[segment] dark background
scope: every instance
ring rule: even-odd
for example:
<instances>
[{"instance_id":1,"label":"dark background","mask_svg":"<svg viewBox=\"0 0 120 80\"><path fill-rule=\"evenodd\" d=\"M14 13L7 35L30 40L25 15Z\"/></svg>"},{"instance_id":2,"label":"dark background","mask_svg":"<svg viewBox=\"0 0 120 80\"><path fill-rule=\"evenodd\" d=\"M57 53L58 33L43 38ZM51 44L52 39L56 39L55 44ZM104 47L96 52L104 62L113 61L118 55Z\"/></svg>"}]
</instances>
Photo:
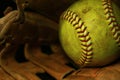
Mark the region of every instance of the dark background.
<instances>
[{"instance_id":1,"label":"dark background","mask_svg":"<svg viewBox=\"0 0 120 80\"><path fill-rule=\"evenodd\" d=\"M14 9L16 9L16 4L11 0L0 0L0 17L4 16L3 12L4 12L5 9L9 6L10 6Z\"/></svg>"},{"instance_id":2,"label":"dark background","mask_svg":"<svg viewBox=\"0 0 120 80\"><path fill-rule=\"evenodd\" d=\"M8 6L11 6L13 9L16 9L16 5L15 2L13 2L13 0L0 0L0 19L1 17L4 16L3 12ZM68 5L69 7L68 2L70 2L70 4L73 2L77 0L70 0L70 1L69 0L66 0L67 3L66 3L62 5L63 7L60 7L63 12L64 9L62 10L62 8L65 8L65 6L67 6ZM48 15L48 16L51 16L51 12L49 10L51 10L51 8L47 9L47 11L46 12L41 10L43 12L45 12L43 15L47 13L49 13L50 15ZM113 0L120 7L120 0ZM55 6L52 5L50 7L53 7L54 8ZM54 15L55 15L55 11L54 10L52 12L54 12ZM56 0L56 3L57 1L61 1L61 0ZM58 10L59 11L58 9L60 8L57 8L56 12ZM62 0L63 1L65 2L65 0ZM42 0L40 0L42 2ZM43 10L44 10L44 7ZM47 15L44 15L47 16ZM44 1L44 0L43 0ZM54 0L53 0L54 1ZM49 3L49 2L48 3ZM54 2L53 2L54 3ZM44 4L43 4L44 5ZM41 8L42 9L42 8ZM48 11L48 12L47 12ZM52 13L53 14L53 13ZM58 15L57 15L58 16Z\"/></svg>"}]
</instances>

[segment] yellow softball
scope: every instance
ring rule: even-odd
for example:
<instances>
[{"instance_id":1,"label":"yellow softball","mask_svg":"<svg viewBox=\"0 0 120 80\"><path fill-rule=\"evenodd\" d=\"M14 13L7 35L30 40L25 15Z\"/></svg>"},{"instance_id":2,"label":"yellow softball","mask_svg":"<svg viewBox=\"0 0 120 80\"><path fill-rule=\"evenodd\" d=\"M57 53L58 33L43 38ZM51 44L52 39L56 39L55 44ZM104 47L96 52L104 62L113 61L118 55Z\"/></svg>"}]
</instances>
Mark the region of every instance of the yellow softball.
<instances>
[{"instance_id":1,"label":"yellow softball","mask_svg":"<svg viewBox=\"0 0 120 80\"><path fill-rule=\"evenodd\" d=\"M119 58L120 54L120 25L119 27L120 19L120 9L110 0L79 0L72 5L61 15L60 22L60 26L59 35L62 46L66 53L74 62L80 66L103 66L109 64Z\"/></svg>"}]
</instances>

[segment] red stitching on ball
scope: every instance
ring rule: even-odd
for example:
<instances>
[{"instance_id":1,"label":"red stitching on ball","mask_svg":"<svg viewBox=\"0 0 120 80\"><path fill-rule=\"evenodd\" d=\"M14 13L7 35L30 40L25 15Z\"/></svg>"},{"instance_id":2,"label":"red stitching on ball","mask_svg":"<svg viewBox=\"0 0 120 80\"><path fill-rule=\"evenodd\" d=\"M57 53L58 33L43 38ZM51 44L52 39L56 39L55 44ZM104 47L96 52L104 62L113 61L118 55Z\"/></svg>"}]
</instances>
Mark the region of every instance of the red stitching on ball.
<instances>
[{"instance_id":1,"label":"red stitching on ball","mask_svg":"<svg viewBox=\"0 0 120 80\"><path fill-rule=\"evenodd\" d=\"M112 20L107 24L109 25L113 24L114 27L116 27L115 23L116 25L116 20Z\"/></svg>"},{"instance_id":2,"label":"red stitching on ball","mask_svg":"<svg viewBox=\"0 0 120 80\"><path fill-rule=\"evenodd\" d=\"M89 45L80 44L86 47L89 47L93 45L91 44L87 44ZM91 50L92 50L92 49L91 48Z\"/></svg>"},{"instance_id":3,"label":"red stitching on ball","mask_svg":"<svg viewBox=\"0 0 120 80\"><path fill-rule=\"evenodd\" d=\"M91 38L89 38L86 40L87 39L81 40L79 41L83 42L87 42L91 40Z\"/></svg>"},{"instance_id":4,"label":"red stitching on ball","mask_svg":"<svg viewBox=\"0 0 120 80\"><path fill-rule=\"evenodd\" d=\"M114 15L113 9L112 6L111 0L101 0L103 1L103 5L105 12L106 10L105 15L107 16L106 19L110 22L108 24L112 33L113 37L116 41L116 42L118 45L119 47L120 45L120 31L119 26Z\"/></svg>"},{"instance_id":5,"label":"red stitching on ball","mask_svg":"<svg viewBox=\"0 0 120 80\"><path fill-rule=\"evenodd\" d=\"M83 25L84 23L81 24L81 25L75 28L75 30L80 29Z\"/></svg>"},{"instance_id":6,"label":"red stitching on ball","mask_svg":"<svg viewBox=\"0 0 120 80\"><path fill-rule=\"evenodd\" d=\"M76 13L69 10L65 12L62 17L64 17L62 19L66 20L72 24L75 29L76 32L78 36L78 40L79 38L81 42L81 48L82 46L81 51L82 49L81 53L82 52L81 56L82 55L80 58L79 63L82 65L86 65L92 61L93 51L92 45L91 38L89 35L89 32L87 32L87 27L84 26L84 22L81 21L81 17L80 19Z\"/></svg>"},{"instance_id":7,"label":"red stitching on ball","mask_svg":"<svg viewBox=\"0 0 120 80\"><path fill-rule=\"evenodd\" d=\"M77 37L81 38L79 37L84 37L89 36L89 33L85 34L87 35L80 35ZM78 32L81 33L83 32Z\"/></svg>"},{"instance_id":8,"label":"red stitching on ball","mask_svg":"<svg viewBox=\"0 0 120 80\"><path fill-rule=\"evenodd\" d=\"M81 31L77 31L77 33L84 33L86 31L87 27L86 27ZM79 27L82 28L80 26L76 28L78 29L75 30L79 29ZM81 25L82 27L84 23Z\"/></svg>"},{"instance_id":9,"label":"red stitching on ball","mask_svg":"<svg viewBox=\"0 0 120 80\"><path fill-rule=\"evenodd\" d=\"M82 48L84 51L86 51L86 52L91 52L93 49L91 48L90 50L88 49L89 46L86 46L84 45L86 47L86 49ZM90 45L91 46L91 45Z\"/></svg>"}]
</instances>

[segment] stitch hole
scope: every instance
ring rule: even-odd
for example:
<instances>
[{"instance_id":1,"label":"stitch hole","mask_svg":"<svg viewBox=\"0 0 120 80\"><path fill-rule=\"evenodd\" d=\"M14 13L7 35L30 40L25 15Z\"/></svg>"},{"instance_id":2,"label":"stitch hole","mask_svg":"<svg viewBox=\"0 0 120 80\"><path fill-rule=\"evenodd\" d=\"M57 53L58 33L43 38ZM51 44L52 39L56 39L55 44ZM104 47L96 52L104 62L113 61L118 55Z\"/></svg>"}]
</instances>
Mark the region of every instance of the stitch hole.
<instances>
[{"instance_id":1,"label":"stitch hole","mask_svg":"<svg viewBox=\"0 0 120 80\"><path fill-rule=\"evenodd\" d=\"M17 51L15 55L15 60L19 63L27 62L29 61L25 58L24 51L24 45L21 45Z\"/></svg>"},{"instance_id":2,"label":"stitch hole","mask_svg":"<svg viewBox=\"0 0 120 80\"><path fill-rule=\"evenodd\" d=\"M43 44L45 45L41 45L40 48L42 52L48 55L54 54L53 53L53 52L50 46L51 45Z\"/></svg>"},{"instance_id":3,"label":"stitch hole","mask_svg":"<svg viewBox=\"0 0 120 80\"><path fill-rule=\"evenodd\" d=\"M36 77L37 75L40 79L45 80L56 80L56 79L52 77L52 76L45 72L46 73L42 73L38 72L37 74L36 72Z\"/></svg>"}]
</instances>

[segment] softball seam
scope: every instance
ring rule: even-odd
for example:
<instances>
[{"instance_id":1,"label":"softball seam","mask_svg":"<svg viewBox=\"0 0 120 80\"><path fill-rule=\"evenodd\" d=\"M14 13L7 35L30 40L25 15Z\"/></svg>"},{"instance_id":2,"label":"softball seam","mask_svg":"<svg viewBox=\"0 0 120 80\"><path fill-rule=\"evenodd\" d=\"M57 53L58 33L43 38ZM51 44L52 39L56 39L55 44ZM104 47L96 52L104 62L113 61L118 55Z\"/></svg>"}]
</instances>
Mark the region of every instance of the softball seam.
<instances>
[{"instance_id":1,"label":"softball seam","mask_svg":"<svg viewBox=\"0 0 120 80\"><path fill-rule=\"evenodd\" d=\"M112 33L113 37L120 48L120 33L119 24L118 24L114 15L113 8L112 7L111 0L102 0L105 14L106 18L108 22L109 27Z\"/></svg>"},{"instance_id":2,"label":"softball seam","mask_svg":"<svg viewBox=\"0 0 120 80\"><path fill-rule=\"evenodd\" d=\"M76 13L69 10L67 10L61 17L62 19L67 21L71 23L73 26L77 34L78 38L79 39L81 43L81 47L82 53L80 58L78 62L79 64L84 65L88 64L88 63L92 62L93 54L93 50L92 46L91 37L89 36L89 32L87 32L87 28L84 24L84 21L83 23L80 17L79 19L79 17Z\"/></svg>"}]
</instances>

